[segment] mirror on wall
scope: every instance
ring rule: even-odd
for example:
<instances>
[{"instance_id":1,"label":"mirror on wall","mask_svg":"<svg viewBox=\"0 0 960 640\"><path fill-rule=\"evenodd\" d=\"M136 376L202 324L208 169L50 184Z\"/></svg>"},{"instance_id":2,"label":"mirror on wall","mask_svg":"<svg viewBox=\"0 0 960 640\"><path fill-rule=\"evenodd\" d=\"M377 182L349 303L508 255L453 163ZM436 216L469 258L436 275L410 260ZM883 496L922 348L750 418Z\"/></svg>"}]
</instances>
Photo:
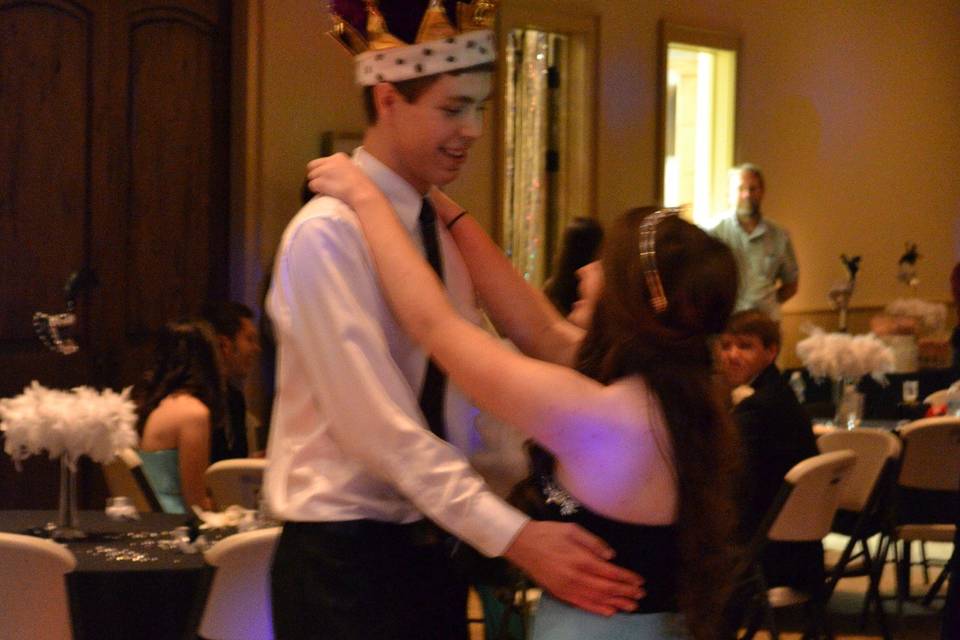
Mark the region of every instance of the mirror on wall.
<instances>
[{"instance_id":1,"label":"mirror on wall","mask_svg":"<svg viewBox=\"0 0 960 640\"><path fill-rule=\"evenodd\" d=\"M660 51L658 93L659 105L657 193L663 206L684 207L692 220L701 226L711 227L729 206L729 169L734 165L737 73L739 38L735 35L698 29L662 22L660 30Z\"/></svg>"},{"instance_id":2,"label":"mirror on wall","mask_svg":"<svg viewBox=\"0 0 960 640\"><path fill-rule=\"evenodd\" d=\"M503 6L500 16L499 37L501 45L496 145L498 215L493 230L517 270L533 285L540 288L548 278L563 228L575 217L594 216L594 150L597 17L538 10L536 4L521 0Z\"/></svg>"}]
</instances>

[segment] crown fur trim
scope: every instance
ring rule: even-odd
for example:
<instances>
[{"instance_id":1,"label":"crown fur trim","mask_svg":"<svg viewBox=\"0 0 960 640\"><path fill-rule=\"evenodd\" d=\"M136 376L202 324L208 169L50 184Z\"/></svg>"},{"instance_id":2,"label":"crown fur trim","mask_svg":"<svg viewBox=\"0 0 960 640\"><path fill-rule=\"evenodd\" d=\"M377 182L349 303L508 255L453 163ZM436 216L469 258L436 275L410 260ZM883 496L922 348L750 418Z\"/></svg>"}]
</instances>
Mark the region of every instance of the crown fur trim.
<instances>
[{"instance_id":1,"label":"crown fur trim","mask_svg":"<svg viewBox=\"0 0 960 640\"><path fill-rule=\"evenodd\" d=\"M494 61L496 57L493 31L478 31L456 35L441 40L377 51L368 51L355 56L356 82L362 86L370 86L382 82L397 82L459 70Z\"/></svg>"}]
</instances>

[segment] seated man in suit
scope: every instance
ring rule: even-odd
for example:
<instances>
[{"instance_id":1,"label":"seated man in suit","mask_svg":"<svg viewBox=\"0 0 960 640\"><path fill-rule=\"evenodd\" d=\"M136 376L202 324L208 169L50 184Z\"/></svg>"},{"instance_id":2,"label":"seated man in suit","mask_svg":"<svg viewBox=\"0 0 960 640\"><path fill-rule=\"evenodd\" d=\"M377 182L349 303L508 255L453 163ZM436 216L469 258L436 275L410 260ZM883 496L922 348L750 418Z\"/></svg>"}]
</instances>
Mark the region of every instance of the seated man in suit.
<instances>
[{"instance_id":1,"label":"seated man in suit","mask_svg":"<svg viewBox=\"0 0 960 640\"><path fill-rule=\"evenodd\" d=\"M220 300L206 303L201 315L212 327L216 334L220 359L226 381L226 399L228 419L224 429L212 432L210 464L226 459L245 458L249 456L248 433L248 416L244 389L248 378L258 361L260 350L260 341L253 311L243 303ZM263 451L255 451L253 457L263 457Z\"/></svg>"},{"instance_id":2,"label":"seated man in suit","mask_svg":"<svg viewBox=\"0 0 960 640\"><path fill-rule=\"evenodd\" d=\"M750 538L774 500L789 469L802 460L818 454L811 421L775 364L781 345L780 326L761 311L750 310L733 314L718 344L718 363L722 376L734 391L733 418L739 429L743 453L743 471L738 499L741 511L741 533L744 541ZM807 591L817 588L824 581L822 544L818 543L771 543L765 550L762 561L768 586L788 586Z\"/></svg>"}]
</instances>

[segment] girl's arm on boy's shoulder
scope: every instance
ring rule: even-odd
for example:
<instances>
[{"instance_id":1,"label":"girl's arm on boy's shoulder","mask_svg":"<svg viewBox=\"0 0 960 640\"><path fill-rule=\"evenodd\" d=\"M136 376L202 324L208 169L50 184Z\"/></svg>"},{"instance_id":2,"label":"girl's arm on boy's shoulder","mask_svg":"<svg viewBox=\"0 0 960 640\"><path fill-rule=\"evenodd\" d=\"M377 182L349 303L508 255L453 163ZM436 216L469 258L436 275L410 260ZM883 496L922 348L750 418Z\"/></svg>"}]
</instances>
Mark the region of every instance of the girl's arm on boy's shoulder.
<instances>
[{"instance_id":1,"label":"girl's arm on boy's shoulder","mask_svg":"<svg viewBox=\"0 0 960 640\"><path fill-rule=\"evenodd\" d=\"M436 187L430 195L440 218L444 220L466 263L482 304L497 328L525 354L546 361L572 366L580 343L584 334L583 330L567 321L555 308L543 293L526 282L476 220L471 215L461 215L465 210Z\"/></svg>"}]
</instances>

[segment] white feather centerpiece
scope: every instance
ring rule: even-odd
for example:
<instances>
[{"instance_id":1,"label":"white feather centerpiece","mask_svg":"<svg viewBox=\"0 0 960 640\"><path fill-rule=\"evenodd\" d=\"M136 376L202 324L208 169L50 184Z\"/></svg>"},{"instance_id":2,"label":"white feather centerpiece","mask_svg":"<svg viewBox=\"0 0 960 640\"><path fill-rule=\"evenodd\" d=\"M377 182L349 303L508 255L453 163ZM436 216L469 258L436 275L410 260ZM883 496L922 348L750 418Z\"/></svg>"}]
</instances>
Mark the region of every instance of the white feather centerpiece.
<instances>
[{"instance_id":1,"label":"white feather centerpiece","mask_svg":"<svg viewBox=\"0 0 960 640\"><path fill-rule=\"evenodd\" d=\"M863 396L855 389L858 382L864 375L869 375L882 384L886 384L886 374L894 369L894 355L892 349L876 336L872 334L853 335L845 333L827 333L817 326L806 329L808 337L798 343L796 349L798 355L811 375L818 379L829 378L834 381L834 405L836 410L835 423L851 429L859 425L863 411Z\"/></svg>"},{"instance_id":2,"label":"white feather centerpiece","mask_svg":"<svg viewBox=\"0 0 960 640\"><path fill-rule=\"evenodd\" d=\"M110 463L122 449L137 446L138 438L135 428L136 408L128 388L119 393L109 389L99 391L87 386L77 387L69 391L49 389L34 381L20 395L0 400L0 431L4 436L4 449L19 471L23 460L46 451L51 459L59 458L61 468L59 521L52 534L54 538L62 540L84 538L85 534L78 527L76 480L77 461L84 455L101 464Z\"/></svg>"},{"instance_id":3,"label":"white feather centerpiece","mask_svg":"<svg viewBox=\"0 0 960 640\"><path fill-rule=\"evenodd\" d=\"M47 451L51 459L65 456L70 468L75 469L78 458L85 454L98 463L110 463L121 449L137 446L138 438L134 427L136 422L136 406L130 398L130 388L117 393L109 389L99 391L87 386L77 387L69 391L49 389L34 381L21 394L12 398L0 399L0 429L5 435L4 449L17 466L26 458Z\"/></svg>"},{"instance_id":4,"label":"white feather centerpiece","mask_svg":"<svg viewBox=\"0 0 960 640\"><path fill-rule=\"evenodd\" d=\"M924 335L943 331L947 321L947 308L945 304L933 302L917 298L899 298L889 302L884 311L887 316L916 318L919 322L918 333Z\"/></svg>"},{"instance_id":5,"label":"white feather centerpiece","mask_svg":"<svg viewBox=\"0 0 960 640\"><path fill-rule=\"evenodd\" d=\"M796 349L797 354L811 375L818 379L829 378L833 380L858 380L866 375L870 375L879 382L886 383L886 374L893 370L893 352L885 343L872 333L855 335L834 332L829 334L819 327L811 327L807 329L809 336L798 343Z\"/></svg>"}]
</instances>

